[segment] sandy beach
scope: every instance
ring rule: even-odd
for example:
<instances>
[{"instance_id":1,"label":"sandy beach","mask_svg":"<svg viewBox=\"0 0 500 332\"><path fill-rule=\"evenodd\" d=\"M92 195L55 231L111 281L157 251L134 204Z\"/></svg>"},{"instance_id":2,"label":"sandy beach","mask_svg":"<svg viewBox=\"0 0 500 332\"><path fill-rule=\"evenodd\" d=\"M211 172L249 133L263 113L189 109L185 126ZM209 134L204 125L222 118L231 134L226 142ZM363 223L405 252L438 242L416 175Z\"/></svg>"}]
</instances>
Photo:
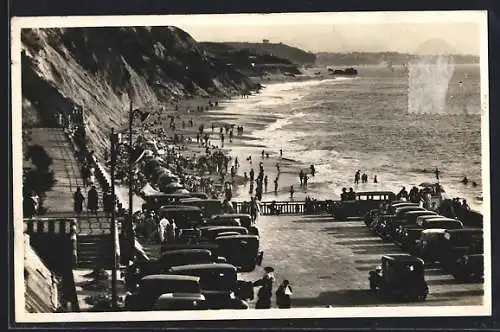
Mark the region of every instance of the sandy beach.
<instances>
[{"instance_id":1,"label":"sandy beach","mask_svg":"<svg viewBox=\"0 0 500 332\"><path fill-rule=\"evenodd\" d=\"M320 188L323 184L314 182L314 177L308 174L309 179L308 188L301 188L298 175L302 168L306 173L310 173L309 165L305 165L287 157L284 150L282 159L279 151L270 150L257 138L251 135L255 131L262 130L278 119L276 116L270 115L256 119L250 114L244 117L236 113L231 113L231 105L248 101L248 97L235 96L227 99L207 98L194 98L180 101L154 113L151 117L142 127L140 131L145 132L152 132L162 127L171 138L175 135L184 136L185 141L182 145L182 154L189 156L203 154L205 148L196 139L200 124L204 126L204 133L209 135L209 144L222 149L231 156L230 166L234 165L236 158L240 164L233 181L233 200L248 201L253 194L249 192L250 181L244 179L244 173L249 174L252 167L257 176L259 169L259 165L262 161L264 169L264 175L268 177L267 189L263 193L262 201L286 201L291 200L289 187L294 186L293 200L304 200L307 195L314 199L316 189ZM234 136L231 143L225 133L224 145L219 135L220 129L227 125L234 126ZM170 115L175 118L175 131L168 128ZM239 125L244 127L243 133L237 134L236 129ZM278 177L278 191L274 191L274 181ZM215 182L220 182L220 176L213 175ZM223 181L231 181L229 173ZM280 170L278 175L277 164ZM157 137L160 141L164 138ZM190 119L193 123L190 127ZM251 156L251 161L247 160Z\"/></svg>"}]
</instances>

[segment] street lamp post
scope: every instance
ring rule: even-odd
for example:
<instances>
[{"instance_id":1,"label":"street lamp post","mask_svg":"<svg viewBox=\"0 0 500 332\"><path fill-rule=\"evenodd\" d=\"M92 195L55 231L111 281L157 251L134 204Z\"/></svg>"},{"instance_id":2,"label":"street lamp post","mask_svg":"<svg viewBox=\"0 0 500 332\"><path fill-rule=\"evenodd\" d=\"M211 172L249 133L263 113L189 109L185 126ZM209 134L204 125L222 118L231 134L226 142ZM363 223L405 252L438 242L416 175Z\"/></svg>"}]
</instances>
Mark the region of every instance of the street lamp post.
<instances>
[{"instance_id":1,"label":"street lamp post","mask_svg":"<svg viewBox=\"0 0 500 332\"><path fill-rule=\"evenodd\" d=\"M118 258L118 236L116 218L116 206L115 183L115 169L116 165L117 143L117 136L114 131L113 127L110 135L111 147L110 155L111 155L111 168L110 172L111 182L111 196L112 200L111 219L111 230L113 245L113 258L112 281L112 305L113 309L117 309L118 305L117 292L117 280Z\"/></svg>"},{"instance_id":2,"label":"street lamp post","mask_svg":"<svg viewBox=\"0 0 500 332\"><path fill-rule=\"evenodd\" d=\"M133 109L132 102L132 98L130 98L130 102L128 122L128 141L129 149L128 172L128 195L129 205L128 212L127 233L126 240L129 254L127 259L130 259L131 254L135 247L135 232L133 226L133 190L134 180L133 182L134 174L133 170L134 164L134 157L133 153L134 151L132 141L132 137L133 121L135 116L140 116L140 121L144 123L151 113L143 111L139 109Z\"/></svg>"}]
</instances>

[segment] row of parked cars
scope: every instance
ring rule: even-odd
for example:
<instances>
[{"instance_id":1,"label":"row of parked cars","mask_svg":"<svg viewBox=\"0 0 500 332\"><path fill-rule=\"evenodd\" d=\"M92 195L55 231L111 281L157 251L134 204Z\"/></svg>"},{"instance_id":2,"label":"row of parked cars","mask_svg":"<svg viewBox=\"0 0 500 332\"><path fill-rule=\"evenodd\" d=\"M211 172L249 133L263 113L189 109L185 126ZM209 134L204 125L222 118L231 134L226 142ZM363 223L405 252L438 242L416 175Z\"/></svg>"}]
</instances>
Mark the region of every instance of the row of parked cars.
<instances>
[{"instance_id":1,"label":"row of parked cars","mask_svg":"<svg viewBox=\"0 0 500 332\"><path fill-rule=\"evenodd\" d=\"M176 239L162 245L159 258L153 259L143 256L127 269L127 287L130 293L126 298L124 309L134 311L167 310L239 309L248 309L247 301L254 299L253 283L238 279L238 272L249 272L262 263L263 253L260 249L259 229L248 214L221 214L221 202L204 197L187 197L180 195L154 194L145 197L146 209L152 209L162 217L175 221L178 228Z\"/></svg>"},{"instance_id":2,"label":"row of parked cars","mask_svg":"<svg viewBox=\"0 0 500 332\"><path fill-rule=\"evenodd\" d=\"M391 241L404 250L404 254L383 255L381 265L369 273L369 285L372 290L379 289L408 300L425 300L429 291L424 276L424 268L428 266L438 266L461 282L482 281L484 272L483 259L483 229L468 227L462 221L440 215L436 212L427 210L421 207L416 203L393 201L380 208L369 211L364 218L365 223L370 230L385 241Z\"/></svg>"}]
</instances>

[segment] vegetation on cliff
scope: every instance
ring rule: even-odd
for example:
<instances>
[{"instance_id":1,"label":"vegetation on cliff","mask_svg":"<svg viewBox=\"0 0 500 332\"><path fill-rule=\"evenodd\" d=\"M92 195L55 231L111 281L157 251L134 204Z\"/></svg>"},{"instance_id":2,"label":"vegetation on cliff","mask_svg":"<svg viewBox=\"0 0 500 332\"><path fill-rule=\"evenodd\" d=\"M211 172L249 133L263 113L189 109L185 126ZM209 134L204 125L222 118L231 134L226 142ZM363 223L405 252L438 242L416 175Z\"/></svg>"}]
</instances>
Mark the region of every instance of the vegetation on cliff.
<instances>
[{"instance_id":1,"label":"vegetation on cliff","mask_svg":"<svg viewBox=\"0 0 500 332\"><path fill-rule=\"evenodd\" d=\"M92 148L99 154L109 145L108 137L111 127L121 128L125 124L131 96L134 107L153 109L174 107L175 102L193 96L225 96L255 89L259 87L243 74L207 52L187 33L175 27L101 27L97 28L69 28L23 29L21 33L22 47L22 75L23 117L25 126L50 125L54 120L54 113L68 113L79 107L84 109L84 119Z\"/></svg>"}]
</instances>

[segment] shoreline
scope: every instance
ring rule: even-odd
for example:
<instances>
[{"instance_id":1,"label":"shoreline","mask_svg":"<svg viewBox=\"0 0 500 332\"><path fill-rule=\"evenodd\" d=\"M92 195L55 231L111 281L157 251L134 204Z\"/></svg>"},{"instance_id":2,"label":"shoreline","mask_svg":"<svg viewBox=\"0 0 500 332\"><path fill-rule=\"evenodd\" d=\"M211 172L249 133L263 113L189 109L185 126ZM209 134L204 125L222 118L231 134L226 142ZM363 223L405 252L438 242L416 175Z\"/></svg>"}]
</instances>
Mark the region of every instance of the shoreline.
<instances>
[{"instance_id":1,"label":"shoreline","mask_svg":"<svg viewBox=\"0 0 500 332\"><path fill-rule=\"evenodd\" d=\"M332 185L335 181L323 179L323 182L315 182L312 177L307 190L300 189L298 175L301 168L307 170L309 165L296 160L279 160L279 151L271 151L261 139L255 136L256 132L264 129L281 118L274 115L267 116L259 121L252 119L251 114L242 116L246 112L231 112L232 105L244 106L245 101L251 102L252 96L260 95L261 91L253 91L249 97L244 98L236 96L220 99L216 98L198 97L177 102L177 110L170 110L163 112L162 116L172 115L187 122L191 117L194 122L194 127L176 130L176 133L190 136L194 142L186 144L186 152L199 152L200 148L196 144L196 130L201 122L205 125L205 133L210 134L210 144L221 147L221 141L218 135L218 128L225 125L243 125L245 129L242 135L235 134L233 142L229 143L227 139L223 148L231 157L229 169L237 156L240 166L233 186L233 198L241 200L249 200L250 196L248 192L249 184L243 178L244 171L248 174L251 168L257 173L259 162L263 162L265 173L268 177L268 190L263 192L263 200L290 201L289 187L293 184L295 192L293 200L304 200L306 196L319 199L324 199L315 195L323 196L328 195L328 199L338 199L340 190L344 186L348 188L353 187L355 191L392 190L382 183L375 185L371 183L357 186L352 183L341 184L335 182L335 186L338 187L338 193L328 187ZM279 189L277 194L274 193L274 183L277 173L275 165L280 161L281 170L279 180ZM211 100L218 100L217 106L197 112L196 105L205 105ZM289 78L285 80L275 80L268 84L297 82L297 79ZM318 77L308 77L299 81L311 81L318 80ZM262 150L269 154L269 158L260 159ZM246 161L247 156L252 156L253 165ZM213 134L210 127L213 122L215 129ZM481 213L481 209L474 207L475 212ZM286 150L283 155L286 159Z\"/></svg>"}]
</instances>

